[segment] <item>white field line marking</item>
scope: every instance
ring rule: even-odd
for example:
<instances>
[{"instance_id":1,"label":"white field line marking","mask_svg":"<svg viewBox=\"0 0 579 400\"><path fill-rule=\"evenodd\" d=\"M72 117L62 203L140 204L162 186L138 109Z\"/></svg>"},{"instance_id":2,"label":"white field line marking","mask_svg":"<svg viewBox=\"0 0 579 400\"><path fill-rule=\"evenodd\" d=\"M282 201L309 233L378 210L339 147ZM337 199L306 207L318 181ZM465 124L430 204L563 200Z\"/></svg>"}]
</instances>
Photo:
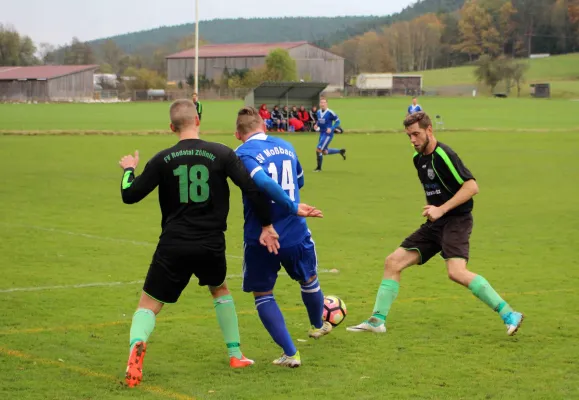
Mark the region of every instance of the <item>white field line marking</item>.
<instances>
[{"instance_id":1,"label":"white field line marking","mask_svg":"<svg viewBox=\"0 0 579 400\"><path fill-rule=\"evenodd\" d=\"M4 289L0 289L0 293L25 292L44 291L48 290L69 289L89 288L96 287L101 287L124 286L131 285L140 284L144 283L144 280L135 280L137 281L119 282L100 282L80 284L66 285L42 286L36 287L16 288ZM231 274L226 276L229 278L233 278L237 279L242 278L242 275L236 274ZM317 273L336 273L329 270L325 269L319 269ZM282 273L284 275L288 274Z\"/></svg>"},{"instance_id":2,"label":"white field line marking","mask_svg":"<svg viewBox=\"0 0 579 400\"><path fill-rule=\"evenodd\" d=\"M31 229L42 231L49 232L93 239L109 241L119 243L124 243L142 246L153 247L157 245L154 242L138 241L108 237L89 234L78 232L62 230L54 228L44 227L32 225L18 224L0 222L0 224L9 227L15 227ZM244 259L240 256L230 255L226 255L227 257L237 259Z\"/></svg>"},{"instance_id":3,"label":"white field line marking","mask_svg":"<svg viewBox=\"0 0 579 400\"><path fill-rule=\"evenodd\" d=\"M119 243L125 243L134 245L151 247L156 245L155 243L143 241L136 241L95 235L40 226L0 222L0 224L9 227L17 227L68 235L93 239L109 241ZM0 289L0 293L25 292L65 289L71 289L97 287L124 286L129 285L140 284L144 282L142 279L138 281L122 282L100 282L69 285L63 285L45 286L21 288ZM229 254L226 257L236 259L243 259L243 257ZM332 271L325 269L319 269L317 273L329 273ZM242 278L242 275L228 275L227 278Z\"/></svg>"}]
</instances>

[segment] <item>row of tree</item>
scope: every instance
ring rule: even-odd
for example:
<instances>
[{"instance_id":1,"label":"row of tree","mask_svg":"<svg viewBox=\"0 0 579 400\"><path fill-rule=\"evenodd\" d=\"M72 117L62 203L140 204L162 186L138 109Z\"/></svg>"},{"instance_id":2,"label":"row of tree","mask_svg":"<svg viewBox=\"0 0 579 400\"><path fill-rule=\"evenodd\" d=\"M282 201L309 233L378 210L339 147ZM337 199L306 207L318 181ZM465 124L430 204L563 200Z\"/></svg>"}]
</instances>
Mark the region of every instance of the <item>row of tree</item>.
<instances>
[{"instance_id":1,"label":"row of tree","mask_svg":"<svg viewBox=\"0 0 579 400\"><path fill-rule=\"evenodd\" d=\"M448 13L432 13L423 15L407 22L397 22L352 38L338 45L333 46L331 50L346 57L346 75L353 75L361 72L414 71L460 65L477 59L485 53L494 59L504 54L512 57L525 56L535 53L549 53L554 54L571 52L579 49L579 0L467 0L459 11Z\"/></svg>"}]
</instances>

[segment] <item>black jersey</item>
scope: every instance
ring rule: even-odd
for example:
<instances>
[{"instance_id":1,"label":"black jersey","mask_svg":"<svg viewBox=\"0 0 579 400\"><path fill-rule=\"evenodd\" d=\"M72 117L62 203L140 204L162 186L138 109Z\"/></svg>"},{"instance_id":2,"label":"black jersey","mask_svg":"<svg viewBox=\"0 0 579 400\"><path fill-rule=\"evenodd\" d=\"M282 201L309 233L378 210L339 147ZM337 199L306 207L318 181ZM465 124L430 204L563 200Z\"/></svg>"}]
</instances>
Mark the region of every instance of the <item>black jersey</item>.
<instances>
[{"instance_id":1,"label":"black jersey","mask_svg":"<svg viewBox=\"0 0 579 400\"><path fill-rule=\"evenodd\" d=\"M438 142L434 152L428 155L415 153L413 160L420 180L425 192L427 204L437 206L441 206L453 197L467 180L474 179L473 175L469 171L455 152L448 146L442 143ZM459 215L468 213L472 211L475 201L471 198L470 200L450 211L445 215Z\"/></svg>"},{"instance_id":2,"label":"black jersey","mask_svg":"<svg viewBox=\"0 0 579 400\"><path fill-rule=\"evenodd\" d=\"M138 202L144 198L158 186L158 197L162 215L161 228L162 226L161 240L178 241L197 240L210 237L216 233L223 233L227 228L226 222L229 211L229 201L230 193L227 181L228 176L239 187L254 204L259 219L263 226L271 224L269 212L270 207L268 197L261 194L241 161L233 150L224 145L197 139L189 139L178 142L175 146L157 153L147 164L141 175L135 177L133 168L124 170L121 188L123 202L129 204Z\"/></svg>"}]
</instances>

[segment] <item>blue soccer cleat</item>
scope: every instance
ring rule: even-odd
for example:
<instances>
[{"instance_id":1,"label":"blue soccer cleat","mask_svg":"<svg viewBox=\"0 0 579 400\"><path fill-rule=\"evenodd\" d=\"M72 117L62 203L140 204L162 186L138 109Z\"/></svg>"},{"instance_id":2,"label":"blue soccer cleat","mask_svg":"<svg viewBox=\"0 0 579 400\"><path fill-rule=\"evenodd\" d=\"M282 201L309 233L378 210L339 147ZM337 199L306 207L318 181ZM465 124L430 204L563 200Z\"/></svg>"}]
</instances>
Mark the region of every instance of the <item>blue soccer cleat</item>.
<instances>
[{"instance_id":1,"label":"blue soccer cleat","mask_svg":"<svg viewBox=\"0 0 579 400\"><path fill-rule=\"evenodd\" d=\"M515 335L522 323L524 319L524 314L514 311L507 314L502 318L507 328L507 335L511 336Z\"/></svg>"}]
</instances>

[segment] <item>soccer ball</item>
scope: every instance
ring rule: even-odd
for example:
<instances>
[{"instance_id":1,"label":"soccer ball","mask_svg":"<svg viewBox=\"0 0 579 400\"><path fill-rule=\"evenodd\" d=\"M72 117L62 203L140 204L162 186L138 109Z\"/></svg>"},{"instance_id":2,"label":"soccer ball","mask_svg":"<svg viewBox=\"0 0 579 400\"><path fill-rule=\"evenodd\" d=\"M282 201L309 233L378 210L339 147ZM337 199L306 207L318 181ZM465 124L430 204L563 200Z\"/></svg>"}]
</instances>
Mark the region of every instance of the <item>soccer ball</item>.
<instances>
[{"instance_id":1,"label":"soccer ball","mask_svg":"<svg viewBox=\"0 0 579 400\"><path fill-rule=\"evenodd\" d=\"M347 309L345 303L341 299L336 296L325 296L324 301L323 320L328 322L335 327L339 325L345 318L347 314Z\"/></svg>"}]
</instances>

